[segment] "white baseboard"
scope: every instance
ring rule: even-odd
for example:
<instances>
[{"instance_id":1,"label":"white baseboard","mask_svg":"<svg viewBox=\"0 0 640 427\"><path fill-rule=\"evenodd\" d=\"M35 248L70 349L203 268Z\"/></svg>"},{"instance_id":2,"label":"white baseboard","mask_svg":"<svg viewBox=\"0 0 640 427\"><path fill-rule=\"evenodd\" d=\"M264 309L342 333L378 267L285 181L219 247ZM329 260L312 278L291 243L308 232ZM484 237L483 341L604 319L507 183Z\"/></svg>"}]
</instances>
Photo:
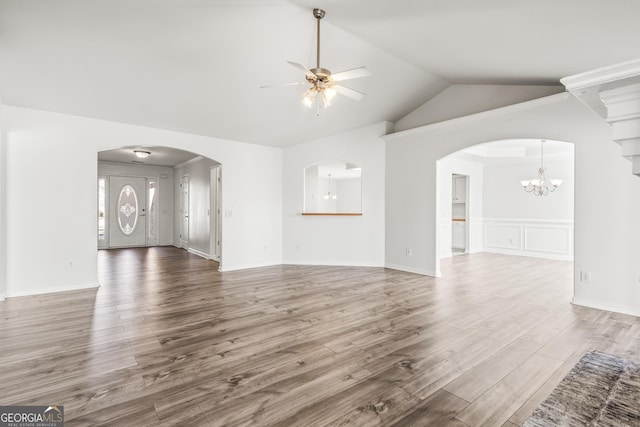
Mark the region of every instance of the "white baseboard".
<instances>
[{"instance_id":1,"label":"white baseboard","mask_svg":"<svg viewBox=\"0 0 640 427\"><path fill-rule=\"evenodd\" d=\"M548 253L538 253L531 251L512 250L506 249L491 248L485 247L482 252L493 253L507 255L521 256L555 260L574 261L573 257L569 255L558 254Z\"/></svg>"},{"instance_id":2,"label":"white baseboard","mask_svg":"<svg viewBox=\"0 0 640 427\"><path fill-rule=\"evenodd\" d=\"M9 290L5 296L8 298L37 295L73 291L91 289L96 289L100 287L99 283L95 282L84 286L66 286L54 288L41 288L31 289L27 291L11 291Z\"/></svg>"},{"instance_id":3,"label":"white baseboard","mask_svg":"<svg viewBox=\"0 0 640 427\"><path fill-rule=\"evenodd\" d=\"M209 256L209 254L203 252L192 248L188 248L187 250L188 252L196 255L206 259L211 259Z\"/></svg>"},{"instance_id":4,"label":"white baseboard","mask_svg":"<svg viewBox=\"0 0 640 427\"><path fill-rule=\"evenodd\" d=\"M441 277L441 272L412 267L393 264L385 264L385 268L413 273L433 277Z\"/></svg>"},{"instance_id":5,"label":"white baseboard","mask_svg":"<svg viewBox=\"0 0 640 427\"><path fill-rule=\"evenodd\" d=\"M241 270L266 267L280 266L284 264L277 262L279 263L267 263L263 264L245 265L235 265L229 266L222 263L220 265L219 272L227 272Z\"/></svg>"},{"instance_id":6,"label":"white baseboard","mask_svg":"<svg viewBox=\"0 0 640 427\"><path fill-rule=\"evenodd\" d=\"M440 253L440 257L441 259L445 258L449 258L453 256L453 252L450 250L448 251L442 251L444 252Z\"/></svg>"},{"instance_id":7,"label":"white baseboard","mask_svg":"<svg viewBox=\"0 0 640 427\"><path fill-rule=\"evenodd\" d=\"M603 303L598 301L576 297L572 298L572 304L597 309L619 313L629 315L640 317L640 309L637 307L619 305Z\"/></svg>"},{"instance_id":8,"label":"white baseboard","mask_svg":"<svg viewBox=\"0 0 640 427\"><path fill-rule=\"evenodd\" d=\"M356 267L373 267L384 268L384 263L371 263L349 262L328 262L304 260L286 260L281 263L284 265L298 265L321 266L333 266Z\"/></svg>"}]
</instances>

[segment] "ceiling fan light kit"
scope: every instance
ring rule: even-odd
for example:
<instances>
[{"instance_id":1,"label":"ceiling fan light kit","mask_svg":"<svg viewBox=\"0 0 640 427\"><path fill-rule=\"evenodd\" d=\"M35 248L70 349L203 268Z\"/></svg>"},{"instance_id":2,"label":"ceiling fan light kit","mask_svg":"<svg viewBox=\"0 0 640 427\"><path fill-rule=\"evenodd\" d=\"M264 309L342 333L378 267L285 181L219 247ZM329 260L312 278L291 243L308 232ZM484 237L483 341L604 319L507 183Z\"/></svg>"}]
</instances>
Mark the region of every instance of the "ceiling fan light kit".
<instances>
[{"instance_id":1,"label":"ceiling fan light kit","mask_svg":"<svg viewBox=\"0 0 640 427\"><path fill-rule=\"evenodd\" d=\"M331 106L337 95L337 93L357 101L361 100L365 97L364 93L349 88L338 84L336 82L352 79L370 76L371 74L366 67L360 67L334 74L329 70L320 66L320 21L325 15L325 11L321 9L315 8L312 13L317 22L317 34L316 67L309 69L296 62L288 61L294 67L305 73L305 82L297 83L291 83L277 86L285 86L310 84L311 86L302 95L302 104L311 109L315 105L324 108ZM274 86L262 86L263 88Z\"/></svg>"}]
</instances>

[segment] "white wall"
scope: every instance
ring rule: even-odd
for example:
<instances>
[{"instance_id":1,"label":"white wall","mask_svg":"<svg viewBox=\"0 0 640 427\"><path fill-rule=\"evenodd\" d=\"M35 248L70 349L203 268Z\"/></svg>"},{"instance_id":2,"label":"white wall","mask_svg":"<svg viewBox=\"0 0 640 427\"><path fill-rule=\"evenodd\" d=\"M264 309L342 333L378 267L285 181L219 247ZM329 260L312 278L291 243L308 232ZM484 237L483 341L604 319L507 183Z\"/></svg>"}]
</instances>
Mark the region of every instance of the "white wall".
<instances>
[{"instance_id":1,"label":"white wall","mask_svg":"<svg viewBox=\"0 0 640 427\"><path fill-rule=\"evenodd\" d=\"M189 232L188 241L190 250L203 256L212 258L210 242L211 238L212 230L210 230L211 220L210 216L211 200L211 168L219 163L209 159L202 158L194 162L188 162L187 164L175 169L175 200L174 219L175 217L173 243L176 246L180 246L180 223L181 219L178 211L179 207L180 178L186 175L189 175Z\"/></svg>"},{"instance_id":2,"label":"white wall","mask_svg":"<svg viewBox=\"0 0 640 427\"><path fill-rule=\"evenodd\" d=\"M12 296L97 286L97 195L96 186L97 168L96 153L101 150L132 145L174 147L218 160L225 166L222 184L222 208L230 213L222 221L222 269L227 270L282 263L282 153L281 149L163 130L9 106L4 105L2 113L7 145L7 197L6 201L7 247L7 295ZM67 268L67 260L74 260L74 268ZM42 209L31 209L35 200ZM34 257L37 257L38 269L33 268Z\"/></svg>"},{"instance_id":3,"label":"white wall","mask_svg":"<svg viewBox=\"0 0 640 427\"><path fill-rule=\"evenodd\" d=\"M285 264L313 264L379 266L384 265L385 144L381 137L387 132L389 123L383 122L377 124L326 138L289 147L284 149L284 207L283 212L284 224L283 257ZM304 169L314 163L330 160L343 160L362 167L362 216L302 216L304 197Z\"/></svg>"},{"instance_id":4,"label":"white wall","mask_svg":"<svg viewBox=\"0 0 640 427\"><path fill-rule=\"evenodd\" d=\"M482 251L483 233L483 223L484 189L483 164L457 159L450 157L445 157L437 162L437 194L438 232L437 237L440 258L451 256L452 216L452 174L459 174L468 176L467 196L468 204L465 208L467 217L465 222L468 234L468 245L467 252L473 253ZM435 270L435 275L439 275L439 271Z\"/></svg>"},{"instance_id":5,"label":"white wall","mask_svg":"<svg viewBox=\"0 0 640 427\"><path fill-rule=\"evenodd\" d=\"M158 245L169 245L173 244L173 227L174 219L173 217L174 193L173 185L174 179L173 168L132 164L98 161L98 176L125 176L142 177L150 179L156 179L158 187L157 201L159 226L158 229ZM168 178L159 178L164 174Z\"/></svg>"},{"instance_id":6,"label":"white wall","mask_svg":"<svg viewBox=\"0 0 640 427\"><path fill-rule=\"evenodd\" d=\"M555 191L544 197L538 197L524 191L519 182L524 179L535 178L540 164L538 158L494 164L486 164L484 170L485 183L484 194L484 251L554 259L573 260L574 190L574 156L572 152L545 156L545 168L548 178L564 179L562 185Z\"/></svg>"},{"instance_id":7,"label":"white wall","mask_svg":"<svg viewBox=\"0 0 640 427\"><path fill-rule=\"evenodd\" d=\"M327 213L334 213L338 212L338 199L319 197L316 195L323 194L329 191L333 194L337 194L337 184L335 179L330 180L328 177L323 177L318 175L310 180L310 184L307 188L307 182L305 176L305 189L311 189L315 187L315 191L310 194L305 190L305 197L309 197L314 198L315 205L317 206L317 210L305 210L305 212L320 213L324 212ZM313 206L313 201L310 205Z\"/></svg>"},{"instance_id":8,"label":"white wall","mask_svg":"<svg viewBox=\"0 0 640 427\"><path fill-rule=\"evenodd\" d=\"M564 91L563 86L533 86L511 85L482 85L456 84L450 86L396 123L395 130L402 131L455 118L510 105L558 93Z\"/></svg>"},{"instance_id":9,"label":"white wall","mask_svg":"<svg viewBox=\"0 0 640 427\"><path fill-rule=\"evenodd\" d=\"M410 271L435 272L437 259L436 234L436 161L449 154L479 143L516 138L531 138L575 142L575 272L585 271L593 274L590 284L576 282L574 302L578 303L640 314L640 265L637 261L637 243L640 239L640 179L632 175L630 162L620 156L620 147L612 141L611 128L571 95L563 93L537 100L386 136L387 157L386 262ZM406 247L412 247L415 255L408 259L404 253Z\"/></svg>"},{"instance_id":10,"label":"white wall","mask_svg":"<svg viewBox=\"0 0 640 427\"><path fill-rule=\"evenodd\" d=\"M340 179L336 180L336 192L339 196L336 205L337 212L356 213L361 212L362 207L361 204L361 178L349 178L345 179Z\"/></svg>"},{"instance_id":11,"label":"white wall","mask_svg":"<svg viewBox=\"0 0 640 427\"><path fill-rule=\"evenodd\" d=\"M570 153L559 155L545 155L544 163L547 178L558 178L563 179L563 183L555 192L543 197L538 197L524 191L520 184L521 180L536 178L540 164L539 158L532 158L496 164L489 163L484 166L484 217L489 218L528 219L573 221L574 211L574 155Z\"/></svg>"},{"instance_id":12,"label":"white wall","mask_svg":"<svg viewBox=\"0 0 640 427\"><path fill-rule=\"evenodd\" d=\"M640 178L631 174L631 162L620 156L620 147L615 143L607 142L600 144L594 144L588 147L576 145L575 241L575 303L640 316L640 268L638 242L640 242ZM580 271L591 272L592 278L590 283L579 282Z\"/></svg>"},{"instance_id":13,"label":"white wall","mask_svg":"<svg viewBox=\"0 0 640 427\"><path fill-rule=\"evenodd\" d=\"M2 124L3 122L3 105L0 98L0 301L4 300L6 293L6 270L5 266L6 254L5 202L6 196L6 141L4 128Z\"/></svg>"}]
</instances>

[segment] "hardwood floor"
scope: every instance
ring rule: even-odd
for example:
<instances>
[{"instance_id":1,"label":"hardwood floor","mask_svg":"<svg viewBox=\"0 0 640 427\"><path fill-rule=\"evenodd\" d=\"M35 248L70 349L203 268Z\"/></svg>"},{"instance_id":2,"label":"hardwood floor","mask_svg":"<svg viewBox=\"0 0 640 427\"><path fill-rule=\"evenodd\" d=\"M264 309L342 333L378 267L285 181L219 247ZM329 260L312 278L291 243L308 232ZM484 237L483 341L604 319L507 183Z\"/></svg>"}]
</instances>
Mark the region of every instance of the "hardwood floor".
<instances>
[{"instance_id":1,"label":"hardwood floor","mask_svg":"<svg viewBox=\"0 0 640 427\"><path fill-rule=\"evenodd\" d=\"M633 317L571 305L572 263L490 254L465 255L443 260L443 278L436 279L382 268L279 266L224 273L216 272L216 264L173 247L99 251L100 289L9 299L0 305L0 405L64 405L67 425L298 426L519 426L588 349L596 349L640 361L640 319Z\"/></svg>"}]
</instances>

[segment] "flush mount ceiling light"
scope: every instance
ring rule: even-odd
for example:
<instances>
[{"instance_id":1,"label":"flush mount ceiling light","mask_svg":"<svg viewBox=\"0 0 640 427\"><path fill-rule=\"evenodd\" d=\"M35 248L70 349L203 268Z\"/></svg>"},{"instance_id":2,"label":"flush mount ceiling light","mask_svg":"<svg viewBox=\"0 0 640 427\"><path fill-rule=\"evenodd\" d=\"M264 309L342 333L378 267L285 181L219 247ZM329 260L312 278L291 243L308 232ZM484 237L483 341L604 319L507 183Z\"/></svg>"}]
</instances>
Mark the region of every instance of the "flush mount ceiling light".
<instances>
[{"instance_id":1,"label":"flush mount ceiling light","mask_svg":"<svg viewBox=\"0 0 640 427\"><path fill-rule=\"evenodd\" d=\"M563 180L561 179L547 179L546 177L543 160L545 140L541 140L541 154L540 167L538 170L538 175L536 179L524 180L520 182L525 191L529 192L537 196L545 196L554 191L562 184Z\"/></svg>"},{"instance_id":2,"label":"flush mount ceiling light","mask_svg":"<svg viewBox=\"0 0 640 427\"><path fill-rule=\"evenodd\" d=\"M133 150L134 154L139 158L143 158L142 159L149 157L151 153L149 151L139 150Z\"/></svg>"},{"instance_id":3,"label":"flush mount ceiling light","mask_svg":"<svg viewBox=\"0 0 640 427\"><path fill-rule=\"evenodd\" d=\"M311 87L305 91L302 97L302 103L310 109L314 104L320 107L327 108L332 104L337 94L340 94L357 101L361 100L365 97L364 93L349 88L338 84L336 82L352 79L370 76L371 74L366 67L362 66L357 68L333 74L328 69L320 67L320 21L325 15L325 11L321 9L313 9L313 14L317 21L317 34L316 67L309 69L299 63L288 61L288 63L305 74L306 82L292 83L270 86L262 86L262 88L282 86L287 86L311 84Z\"/></svg>"}]
</instances>

